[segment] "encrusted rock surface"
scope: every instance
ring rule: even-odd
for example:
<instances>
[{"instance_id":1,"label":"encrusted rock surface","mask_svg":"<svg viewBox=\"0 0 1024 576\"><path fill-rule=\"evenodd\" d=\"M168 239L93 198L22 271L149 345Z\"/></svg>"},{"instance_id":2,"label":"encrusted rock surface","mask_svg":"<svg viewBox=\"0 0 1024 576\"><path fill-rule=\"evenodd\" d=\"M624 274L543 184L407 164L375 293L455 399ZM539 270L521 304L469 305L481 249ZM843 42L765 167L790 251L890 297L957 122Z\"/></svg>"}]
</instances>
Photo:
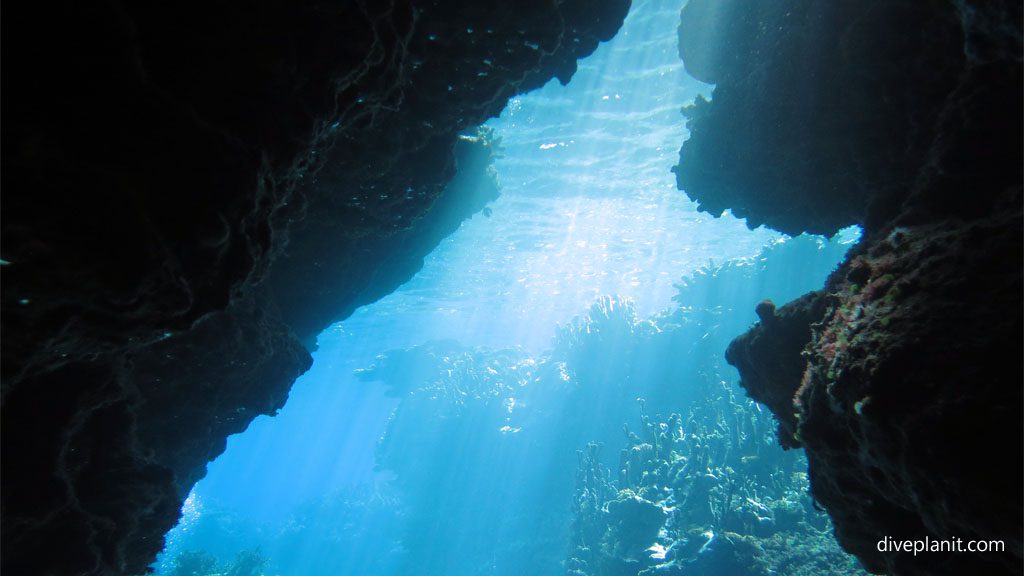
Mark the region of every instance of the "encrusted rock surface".
<instances>
[{"instance_id":1,"label":"encrusted rock surface","mask_svg":"<svg viewBox=\"0 0 1024 576\"><path fill-rule=\"evenodd\" d=\"M783 445L804 447L808 455L813 496L831 514L839 542L874 572L901 575L966 574L1021 574L1024 553L1021 486L1024 429L1021 356L1024 310L1021 172L1022 144L1021 5L1013 2L937 2L926 5L897 2L711 2L692 0L682 14L681 49L688 71L717 84L711 103L698 102L689 112L693 137L682 147L679 186L714 214L728 207L752 224L764 223L787 232L832 232L851 223L863 226L864 238L822 290L781 307L732 343L726 356L740 371L744 388L776 413ZM878 551L878 541L887 536L898 540L922 538L1004 540L1004 553L906 553ZM723 34L711 39L703 26L712 20Z\"/></svg>"},{"instance_id":2,"label":"encrusted rock surface","mask_svg":"<svg viewBox=\"0 0 1024 576\"><path fill-rule=\"evenodd\" d=\"M727 361L738 368L743 376L743 385L751 398L768 406L776 416L779 424L778 438L781 445L788 448L800 446L796 437L797 423L793 399L804 370L803 364L792 360L798 358L811 337L811 323L821 318L824 310L823 299L819 293L810 293L788 304L768 319L764 319L748 332L734 340L727 349L725 356Z\"/></svg>"},{"instance_id":3,"label":"encrusted rock surface","mask_svg":"<svg viewBox=\"0 0 1024 576\"><path fill-rule=\"evenodd\" d=\"M967 223L943 222L928 226L898 228L846 264L846 276L834 276L826 290L826 314L813 328L806 373L796 396L799 437L807 451L814 494L835 520L837 535L870 568L896 574L1020 573L1023 553L1021 535L1022 487L1021 356L1021 275L1007 274L1007 268L1024 262L1020 212ZM880 535L901 539L960 537L965 540L1005 540L1007 554L882 554L876 549Z\"/></svg>"},{"instance_id":4,"label":"encrusted rock surface","mask_svg":"<svg viewBox=\"0 0 1024 576\"><path fill-rule=\"evenodd\" d=\"M501 110L508 98L556 77L565 83L574 72L576 60L616 33L629 2L347 2L332 4L267 0L254 3L24 3L7 7L4 20L3 241L3 570L15 574L137 574L152 561L192 484L204 474L206 462L224 450L226 435L243 430L254 417L280 409L294 379L310 365L309 349L320 329L396 288L420 267L424 255L498 192L488 168L492 147L487 135L461 135Z\"/></svg>"}]
</instances>

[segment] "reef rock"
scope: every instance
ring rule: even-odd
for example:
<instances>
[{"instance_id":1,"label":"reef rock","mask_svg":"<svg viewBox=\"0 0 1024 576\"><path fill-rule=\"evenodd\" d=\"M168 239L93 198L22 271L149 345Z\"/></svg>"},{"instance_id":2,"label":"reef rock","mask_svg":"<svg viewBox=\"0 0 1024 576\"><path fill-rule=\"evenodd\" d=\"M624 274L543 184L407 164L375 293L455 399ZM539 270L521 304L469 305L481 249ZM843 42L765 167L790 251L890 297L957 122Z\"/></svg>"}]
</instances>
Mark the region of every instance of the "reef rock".
<instances>
[{"instance_id":1,"label":"reef rock","mask_svg":"<svg viewBox=\"0 0 1024 576\"><path fill-rule=\"evenodd\" d=\"M1020 571L1021 562L1021 385L1021 277L1006 274L1008 263L1022 261L1020 212L967 223L943 222L929 226L898 228L847 263L845 276L835 276L826 289L824 317L813 326L806 371L796 397L799 436L807 452L815 497L833 516L838 537L871 568L897 574L996 573L996 568ZM1005 541L1007 554L881 554L877 548L879 534L897 539L952 538Z\"/></svg>"},{"instance_id":2,"label":"reef rock","mask_svg":"<svg viewBox=\"0 0 1024 576\"><path fill-rule=\"evenodd\" d=\"M793 235L806 231L830 235L850 224L865 224L871 208L890 207L909 188L935 134L934 124L943 107L942 97L955 86L964 61L960 16L953 10L922 10L919 3L902 0L838 1L791 0L786 2L694 1L685 5L679 30L680 53L687 71L702 81L715 84L712 103L700 98L685 110L691 135L682 148L676 173L678 184L702 209L718 217L726 208L753 228L762 224Z\"/></svg>"},{"instance_id":3,"label":"reef rock","mask_svg":"<svg viewBox=\"0 0 1024 576\"><path fill-rule=\"evenodd\" d=\"M764 223L783 231L830 233L850 223L863 226L863 239L820 291L781 307L731 344L726 358L740 369L743 387L778 416L782 444L806 449L814 498L831 514L839 542L873 572L906 575L1022 573L1022 517L1022 337L1022 151L1022 8L1013 2L940 2L927 5L903 2L712 2L692 0L682 12L681 53L690 72L717 85L711 102L698 102L689 110L692 138L683 145L678 173L680 186L710 212L729 208L753 225ZM885 539L1003 540L1006 552L914 554L879 550L878 541ZM710 22L721 35L710 36Z\"/></svg>"},{"instance_id":4,"label":"reef rock","mask_svg":"<svg viewBox=\"0 0 1024 576\"><path fill-rule=\"evenodd\" d=\"M743 374L743 386L751 398L768 406L776 416L779 424L778 437L781 446L789 448L800 446L796 437L797 423L793 400L804 370L803 364L792 360L798 358L811 337L811 323L821 318L824 310L821 295L812 292L785 306L768 321L764 319L748 332L732 342L726 351L725 359Z\"/></svg>"},{"instance_id":5,"label":"reef rock","mask_svg":"<svg viewBox=\"0 0 1024 576\"><path fill-rule=\"evenodd\" d=\"M242 431L254 417L280 409L294 379L308 367L316 335L322 328L396 288L413 274L436 243L498 194L489 166L494 144L474 127L501 111L509 97L556 78L568 82L576 62L618 31L629 1L480 3L438 2L318 3L269 0L252 3L22 3L4 12L4 156L2 432L3 570L15 574L139 574L153 560L192 485L224 448L227 435Z\"/></svg>"},{"instance_id":6,"label":"reef rock","mask_svg":"<svg viewBox=\"0 0 1024 576\"><path fill-rule=\"evenodd\" d=\"M658 533L666 519L666 514L661 506L625 490L620 493L618 498L609 502L607 506L609 518L609 530L606 536L606 547L615 551L617 555L632 559L638 559L650 555L648 549L657 539Z\"/></svg>"}]
</instances>

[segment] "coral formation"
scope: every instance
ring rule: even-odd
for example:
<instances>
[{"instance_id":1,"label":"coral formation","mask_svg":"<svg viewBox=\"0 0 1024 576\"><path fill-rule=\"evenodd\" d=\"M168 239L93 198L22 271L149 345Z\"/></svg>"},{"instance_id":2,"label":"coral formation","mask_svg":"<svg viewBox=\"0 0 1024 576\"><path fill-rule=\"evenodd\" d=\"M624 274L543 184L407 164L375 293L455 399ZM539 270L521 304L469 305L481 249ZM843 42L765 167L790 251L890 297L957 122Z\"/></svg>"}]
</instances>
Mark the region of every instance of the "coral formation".
<instances>
[{"instance_id":1,"label":"coral formation","mask_svg":"<svg viewBox=\"0 0 1024 576\"><path fill-rule=\"evenodd\" d=\"M807 478L791 453L788 458L774 452L763 432L734 430L723 433L735 420L758 419L753 405L722 396L706 398L712 409L691 409L688 418L673 413L664 422L642 416L643 437L631 433L619 462L618 481L599 460L599 446L591 444L582 456L577 478L570 556L566 573L570 576L625 575L684 575L695 574L747 576L777 574L847 575L861 572L854 561L843 554L829 534L826 521L806 494Z\"/></svg>"},{"instance_id":2,"label":"coral formation","mask_svg":"<svg viewBox=\"0 0 1024 576\"><path fill-rule=\"evenodd\" d=\"M777 415L782 445L806 449L813 495L832 516L839 542L874 572L901 575L984 573L1021 574L1022 557L1022 377L1022 198L1021 194L1022 8L1013 2L936 2L925 7L910 2L713 2L692 0L682 12L680 50L689 71L717 85L711 102L700 101L688 110L692 138L683 145L678 171L680 187L712 213L729 208L753 224L765 223L780 230L830 232L851 222L863 225L864 239L821 290L781 307L731 344L727 359L740 369L743 387ZM884 537L1003 540L1005 553L913 554L879 550L876 543ZM704 25L713 20L720 35L710 38Z\"/></svg>"},{"instance_id":3,"label":"coral formation","mask_svg":"<svg viewBox=\"0 0 1024 576\"><path fill-rule=\"evenodd\" d=\"M215 557L207 553L195 551L182 552L175 558L173 571L170 576L263 576L266 559L258 550L248 550L240 553L232 564L224 566L219 566Z\"/></svg>"}]
</instances>

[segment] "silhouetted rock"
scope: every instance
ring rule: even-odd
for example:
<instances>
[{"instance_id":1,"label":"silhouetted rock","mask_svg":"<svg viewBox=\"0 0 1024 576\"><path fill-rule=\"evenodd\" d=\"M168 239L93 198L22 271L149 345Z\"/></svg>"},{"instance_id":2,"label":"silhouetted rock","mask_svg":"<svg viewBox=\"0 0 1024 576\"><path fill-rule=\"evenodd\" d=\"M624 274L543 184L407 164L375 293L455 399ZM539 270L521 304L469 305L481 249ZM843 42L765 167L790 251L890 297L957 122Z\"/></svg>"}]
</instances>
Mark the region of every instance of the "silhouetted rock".
<instances>
[{"instance_id":1,"label":"silhouetted rock","mask_svg":"<svg viewBox=\"0 0 1024 576\"><path fill-rule=\"evenodd\" d=\"M478 3L447 2L325 3L269 1L250 3L24 3L7 7L4 20L3 243L3 569L13 574L141 574L159 550L186 494L231 433L241 432L254 417L280 409L293 380L310 365L309 349L322 328L395 289L415 272L436 244L498 193L489 166L493 146L487 134L460 136L501 111L509 97L557 78L566 83L580 58L617 32L629 1Z\"/></svg>"},{"instance_id":2,"label":"silhouetted rock","mask_svg":"<svg viewBox=\"0 0 1024 576\"><path fill-rule=\"evenodd\" d=\"M772 322L763 321L733 341L726 350L725 359L742 373L742 384L751 398L768 406L776 416L779 424L778 438L782 447L791 448L801 446L796 434L797 424L794 403L794 397L805 369L799 361L801 354L811 337L811 324L822 317L824 310L821 295L817 293L810 293L785 306L772 316Z\"/></svg>"},{"instance_id":3,"label":"silhouetted rock","mask_svg":"<svg viewBox=\"0 0 1024 576\"><path fill-rule=\"evenodd\" d=\"M844 227L882 217L906 194L933 139L945 96L956 85L964 60L960 15L949 6L923 11L918 2L885 0L827 2L792 0L784 2L694 1L684 7L679 31L680 52L687 70L697 78L716 85L711 104L701 98L684 110L692 137L681 148L677 184L706 211L718 217L726 208L753 228L762 224L790 234L805 232L830 235Z\"/></svg>"},{"instance_id":4,"label":"silhouetted rock","mask_svg":"<svg viewBox=\"0 0 1024 576\"><path fill-rule=\"evenodd\" d=\"M733 342L726 358L740 369L743 387L777 413L783 445L801 444L807 451L813 495L831 514L840 543L873 571L902 575L1022 573L1022 365L1022 204L1021 193L1022 11L1019 2L914 3L904 2L712 2L692 0L682 12L681 51L688 69L717 85L711 102L698 102L688 113L693 137L682 146L679 185L713 214L729 208L753 225L763 223L789 233L808 231L827 233L854 222L864 227L864 239L821 291L781 307L773 327L764 321ZM1005 553L911 554L877 550L885 536L899 540L919 538L1004 540ZM704 25L715 22L716 37Z\"/></svg>"}]
</instances>

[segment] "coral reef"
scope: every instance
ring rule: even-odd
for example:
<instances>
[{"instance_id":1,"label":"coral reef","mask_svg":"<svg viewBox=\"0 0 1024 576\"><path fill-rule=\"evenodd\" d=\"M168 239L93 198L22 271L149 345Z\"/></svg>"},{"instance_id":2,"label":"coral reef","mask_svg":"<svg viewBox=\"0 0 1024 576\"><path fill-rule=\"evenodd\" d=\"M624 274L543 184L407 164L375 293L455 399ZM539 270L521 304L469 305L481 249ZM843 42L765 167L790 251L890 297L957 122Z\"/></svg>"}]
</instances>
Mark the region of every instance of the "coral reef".
<instances>
[{"instance_id":1,"label":"coral reef","mask_svg":"<svg viewBox=\"0 0 1024 576\"><path fill-rule=\"evenodd\" d=\"M232 564L225 566L219 566L216 559L207 553L196 551L184 551L175 558L173 570L169 576L263 576L266 559L258 550L249 550L240 553Z\"/></svg>"},{"instance_id":2,"label":"coral reef","mask_svg":"<svg viewBox=\"0 0 1024 576\"><path fill-rule=\"evenodd\" d=\"M783 456L761 428L728 430L738 421L761 418L751 402L742 403L727 395L706 397L707 403L691 409L686 419L674 413L663 422L642 416L643 437L627 432L628 447L621 451L617 482L599 459L600 446L592 444L580 455L570 553L566 571L568 576L641 575L721 575L750 576L776 574L848 575L861 572L855 561L843 554L827 530L827 521L807 496L807 475L796 470L802 463L791 454Z\"/></svg>"},{"instance_id":3,"label":"coral reef","mask_svg":"<svg viewBox=\"0 0 1024 576\"><path fill-rule=\"evenodd\" d=\"M688 110L693 138L684 144L677 172L680 186L710 212L731 209L752 224L765 223L785 232L816 231L828 233L845 224L861 223L865 238L819 292L782 306L730 346L727 359L741 371L743 387L777 415L782 445L805 448L814 497L831 514L839 542L873 572L906 575L982 573L1020 574L1024 556L1021 454L1024 423L1022 416L1022 207L1021 183L1022 7L1014 2L936 2L925 7L910 2L712 2L692 0L682 12L680 51L690 72L717 85L711 102L700 101ZM887 536L898 539L943 538L1003 540L1006 552L914 554L879 550L876 543ZM721 35L710 38L705 25L713 21Z\"/></svg>"},{"instance_id":4,"label":"coral reef","mask_svg":"<svg viewBox=\"0 0 1024 576\"><path fill-rule=\"evenodd\" d=\"M260 521L223 507L215 501L201 500L193 494L190 498L189 508L156 565L156 574L163 576L208 576L225 573L244 558L248 559L247 565L257 567L274 576L320 574L335 574L341 576L357 576L394 573L393 564L400 546L398 530L402 512L401 503L386 485L359 485L330 493L307 502L285 518L274 521Z\"/></svg>"},{"instance_id":5,"label":"coral reef","mask_svg":"<svg viewBox=\"0 0 1024 576\"><path fill-rule=\"evenodd\" d=\"M687 557L693 560L708 530L763 548L762 561L800 563L813 556L848 575L855 565L833 542L825 516L812 510L802 455L774 446L772 415L741 395L719 351L756 318L750 309L762 289L778 300L791 298L806 286L822 280L848 247L803 236L773 245L755 257L704 267L679 282L678 308L641 319L628 299L601 297L586 314L561 327L549 351L536 357L521 350L485 350L445 340L385 353L358 375L367 382L380 381L400 402L378 447L377 464L391 473L403 504L402 557L397 571L423 574L517 576L521 574L555 575L565 573L566 542L575 541L567 564L582 574L635 574L654 566L649 548L656 542L667 550L690 546ZM603 454L597 447L621 445L625 422L627 449ZM805 542L791 554L782 549L801 538ZM714 555L699 556L712 571ZM679 413L661 422L656 413ZM576 459L581 467L576 474L568 464ZM790 273L796 265L803 277Z\"/></svg>"},{"instance_id":6,"label":"coral reef","mask_svg":"<svg viewBox=\"0 0 1024 576\"><path fill-rule=\"evenodd\" d=\"M138 574L153 560L188 491L231 434L282 405L294 378L308 367L317 331L407 281L436 243L498 193L488 167L493 143L474 127L501 110L510 96L574 74L576 61L617 32L629 1L493 3L430 2L318 3L268 0L239 6L222 2L196 4L22 3L5 12L3 175L5 198L3 225L3 569L17 574Z\"/></svg>"},{"instance_id":7,"label":"coral reef","mask_svg":"<svg viewBox=\"0 0 1024 576\"><path fill-rule=\"evenodd\" d=\"M561 381L553 364L516 350L489 350L468 348L454 341L441 341L389 352L358 375L367 382L382 381L401 401L391 417L376 452L377 465L395 476L393 483L401 501L400 552L396 552L395 573L440 574L455 576L487 573L502 576L542 571L544 566L557 566L563 552L560 526L565 523L564 515L550 512L564 507L565 485L571 485L571 469L556 457L571 438L557 439L557 412L546 409L550 400L563 399L569 388L548 389Z\"/></svg>"}]
</instances>

